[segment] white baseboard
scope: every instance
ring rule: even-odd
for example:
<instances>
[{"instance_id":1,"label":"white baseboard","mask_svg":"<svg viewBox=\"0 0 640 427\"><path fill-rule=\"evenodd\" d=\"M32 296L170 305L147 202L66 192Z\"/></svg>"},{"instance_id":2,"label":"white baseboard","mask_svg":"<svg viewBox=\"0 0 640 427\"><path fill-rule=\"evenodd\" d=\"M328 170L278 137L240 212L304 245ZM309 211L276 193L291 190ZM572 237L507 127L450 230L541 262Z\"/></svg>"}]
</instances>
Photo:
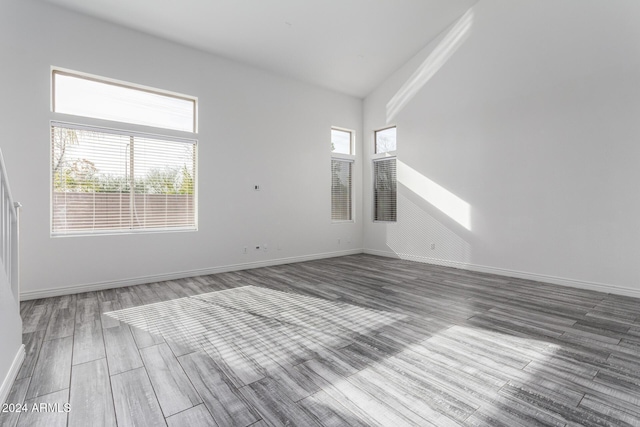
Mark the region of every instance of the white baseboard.
<instances>
[{"instance_id":1,"label":"white baseboard","mask_svg":"<svg viewBox=\"0 0 640 427\"><path fill-rule=\"evenodd\" d=\"M25 348L23 344L18 348L18 350L11 366L0 387L0 405L4 404L9 395L12 386L23 362L25 357Z\"/></svg>"},{"instance_id":2,"label":"white baseboard","mask_svg":"<svg viewBox=\"0 0 640 427\"><path fill-rule=\"evenodd\" d=\"M565 278L501 268L473 264L414 255L406 254L398 254L394 252L369 249L364 249L363 253L394 258L400 258L408 260L438 265L503 276L543 282L577 288L633 297L640 298L640 289L633 289L612 285Z\"/></svg>"},{"instance_id":3,"label":"white baseboard","mask_svg":"<svg viewBox=\"0 0 640 427\"><path fill-rule=\"evenodd\" d=\"M129 286L191 277L258 268L286 264L364 253L361 248L350 250L313 254L307 255L228 265L156 275L143 276L129 279L91 283L63 287L32 291L23 291L20 296L21 301L57 296Z\"/></svg>"},{"instance_id":4,"label":"white baseboard","mask_svg":"<svg viewBox=\"0 0 640 427\"><path fill-rule=\"evenodd\" d=\"M371 249L355 249L351 250L323 253L229 265L157 275L152 275L122 280L101 282L26 292L21 293L21 300L27 300L107 289L184 278L264 267L329 258L363 253L394 258L400 258L425 263L505 276L555 284L577 288L640 298L640 290L599 283L590 282L520 271L459 262L406 254L398 254L394 252Z\"/></svg>"}]
</instances>

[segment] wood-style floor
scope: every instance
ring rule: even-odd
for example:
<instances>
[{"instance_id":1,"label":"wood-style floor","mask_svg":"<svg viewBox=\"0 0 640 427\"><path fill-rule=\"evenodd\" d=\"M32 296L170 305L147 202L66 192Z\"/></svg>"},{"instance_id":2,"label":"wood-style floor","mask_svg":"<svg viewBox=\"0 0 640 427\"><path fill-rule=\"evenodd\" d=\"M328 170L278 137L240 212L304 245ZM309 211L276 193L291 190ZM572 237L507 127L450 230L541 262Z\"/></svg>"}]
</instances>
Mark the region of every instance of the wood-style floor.
<instances>
[{"instance_id":1,"label":"wood-style floor","mask_svg":"<svg viewBox=\"0 0 640 427\"><path fill-rule=\"evenodd\" d=\"M26 403L27 411L0 414L0 426L199 426L459 426L640 426L640 300L577 289L365 255L337 258L23 302L21 307L27 356L7 402ZM54 412L33 412L33 404L48 403Z\"/></svg>"}]
</instances>

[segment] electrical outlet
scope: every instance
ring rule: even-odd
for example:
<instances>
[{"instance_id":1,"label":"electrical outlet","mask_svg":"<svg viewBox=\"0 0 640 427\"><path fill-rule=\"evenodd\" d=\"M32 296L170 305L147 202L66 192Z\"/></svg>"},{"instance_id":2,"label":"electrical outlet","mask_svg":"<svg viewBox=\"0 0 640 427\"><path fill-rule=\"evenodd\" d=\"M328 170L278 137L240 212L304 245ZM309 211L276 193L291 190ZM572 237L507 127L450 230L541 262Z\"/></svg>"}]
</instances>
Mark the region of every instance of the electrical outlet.
<instances>
[{"instance_id":1,"label":"electrical outlet","mask_svg":"<svg viewBox=\"0 0 640 427\"><path fill-rule=\"evenodd\" d=\"M260 245L256 245L255 248L256 251L258 251L262 248L261 247Z\"/></svg>"},{"instance_id":2,"label":"electrical outlet","mask_svg":"<svg viewBox=\"0 0 640 427\"><path fill-rule=\"evenodd\" d=\"M260 191L260 185L256 184L254 186L254 190L256 191Z\"/></svg>"}]
</instances>

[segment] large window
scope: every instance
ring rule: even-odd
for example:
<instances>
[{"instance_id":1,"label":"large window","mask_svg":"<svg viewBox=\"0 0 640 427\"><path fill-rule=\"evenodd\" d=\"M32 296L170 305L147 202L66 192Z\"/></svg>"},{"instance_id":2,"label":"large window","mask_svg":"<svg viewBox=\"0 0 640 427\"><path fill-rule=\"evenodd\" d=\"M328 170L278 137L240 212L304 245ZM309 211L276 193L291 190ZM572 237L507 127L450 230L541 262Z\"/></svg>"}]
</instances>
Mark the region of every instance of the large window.
<instances>
[{"instance_id":1,"label":"large window","mask_svg":"<svg viewBox=\"0 0 640 427\"><path fill-rule=\"evenodd\" d=\"M374 186L373 191L373 217L374 221L396 222L397 218L397 181L395 152L396 148L396 128L392 127L376 131L374 136L375 142L375 155L373 161L373 182Z\"/></svg>"},{"instance_id":2,"label":"large window","mask_svg":"<svg viewBox=\"0 0 640 427\"><path fill-rule=\"evenodd\" d=\"M331 128L331 150L332 154L331 165L331 218L333 222L348 221L353 221L353 206L352 183L354 155L353 148L354 144L353 137L353 131L343 129Z\"/></svg>"},{"instance_id":3,"label":"large window","mask_svg":"<svg viewBox=\"0 0 640 427\"><path fill-rule=\"evenodd\" d=\"M162 134L163 130L153 134L140 132L123 122L152 124L155 128L174 129L181 119L159 123L153 121L171 114L165 102L157 109L151 104L139 101L149 94L145 89L140 97L131 94L137 89L122 86L105 83L102 92L88 91L85 97L67 93L54 71L55 89L53 93L53 106L66 105L59 100L75 98L73 114L66 108L64 113L103 119L91 111L107 111L120 102L128 105L132 113L116 124L119 130L84 124L74 124L58 121L51 121L51 213L52 235L100 234L147 231L194 230L197 226L197 141L189 136L192 132L183 137ZM192 124L191 130L195 129L195 114L189 119ZM181 116L186 111L178 109L176 115ZM93 77L91 83L102 84ZM110 86L116 90L109 94ZM153 96L164 96L154 92ZM63 112L55 107L55 112Z\"/></svg>"}]
</instances>

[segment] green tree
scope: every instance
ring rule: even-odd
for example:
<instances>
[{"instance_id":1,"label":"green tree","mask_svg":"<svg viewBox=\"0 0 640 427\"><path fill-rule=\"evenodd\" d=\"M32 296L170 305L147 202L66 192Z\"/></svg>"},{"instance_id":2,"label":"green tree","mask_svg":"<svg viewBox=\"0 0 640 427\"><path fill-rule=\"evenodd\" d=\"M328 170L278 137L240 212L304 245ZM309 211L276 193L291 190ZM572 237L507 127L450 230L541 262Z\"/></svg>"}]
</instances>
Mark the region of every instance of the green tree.
<instances>
[{"instance_id":1,"label":"green tree","mask_svg":"<svg viewBox=\"0 0 640 427\"><path fill-rule=\"evenodd\" d=\"M184 164L181 170L182 173L182 177L178 191L178 194L193 194L195 185L194 180L192 175L186 166Z\"/></svg>"}]
</instances>

